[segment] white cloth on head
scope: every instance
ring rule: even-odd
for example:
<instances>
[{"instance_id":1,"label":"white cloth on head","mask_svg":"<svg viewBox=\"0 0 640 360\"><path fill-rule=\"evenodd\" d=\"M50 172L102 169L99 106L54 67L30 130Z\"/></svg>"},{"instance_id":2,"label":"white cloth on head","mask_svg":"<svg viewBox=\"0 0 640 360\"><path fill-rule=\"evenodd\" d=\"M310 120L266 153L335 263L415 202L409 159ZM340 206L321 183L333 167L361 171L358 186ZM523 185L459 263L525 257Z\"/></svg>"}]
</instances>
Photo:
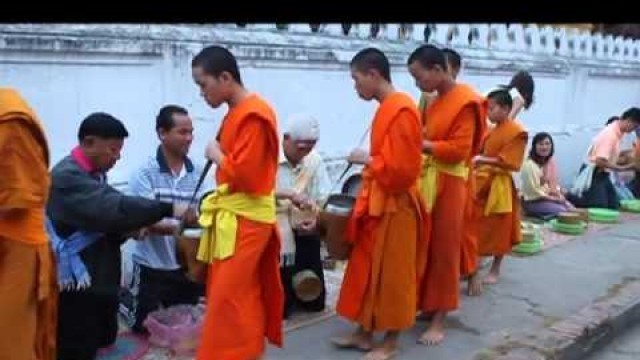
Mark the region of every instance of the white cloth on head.
<instances>
[{"instance_id":1,"label":"white cloth on head","mask_svg":"<svg viewBox=\"0 0 640 360\"><path fill-rule=\"evenodd\" d=\"M289 117L284 130L284 134L288 134L293 140L318 140L320 134L318 120L307 114L294 114Z\"/></svg>"}]
</instances>

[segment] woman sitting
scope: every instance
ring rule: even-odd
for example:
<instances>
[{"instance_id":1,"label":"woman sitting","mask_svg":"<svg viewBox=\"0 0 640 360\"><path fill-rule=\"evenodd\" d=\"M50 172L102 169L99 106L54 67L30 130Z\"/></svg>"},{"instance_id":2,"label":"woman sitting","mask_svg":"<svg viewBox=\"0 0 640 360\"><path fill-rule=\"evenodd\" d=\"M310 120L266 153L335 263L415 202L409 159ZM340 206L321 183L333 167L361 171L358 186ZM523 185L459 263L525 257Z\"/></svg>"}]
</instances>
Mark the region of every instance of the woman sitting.
<instances>
[{"instance_id":1,"label":"woman sitting","mask_svg":"<svg viewBox=\"0 0 640 360\"><path fill-rule=\"evenodd\" d=\"M567 197L575 206L617 209L620 205L620 199L615 186L611 179L611 173L633 170L633 164L622 165L618 163L622 138L627 133L633 132L640 124L640 108L633 107L627 110L619 119L615 120L608 125L599 133L595 137L588 152L586 161L581 167L575 182Z\"/></svg>"},{"instance_id":2,"label":"woman sitting","mask_svg":"<svg viewBox=\"0 0 640 360\"><path fill-rule=\"evenodd\" d=\"M562 212L573 210L575 208L565 199L558 182L556 166L553 159L554 147L553 140L550 134L542 132L534 136L528 159L524 163L521 169L520 175L522 180L521 189L523 196L522 206L524 211L527 216L544 218L553 217Z\"/></svg>"}]
</instances>

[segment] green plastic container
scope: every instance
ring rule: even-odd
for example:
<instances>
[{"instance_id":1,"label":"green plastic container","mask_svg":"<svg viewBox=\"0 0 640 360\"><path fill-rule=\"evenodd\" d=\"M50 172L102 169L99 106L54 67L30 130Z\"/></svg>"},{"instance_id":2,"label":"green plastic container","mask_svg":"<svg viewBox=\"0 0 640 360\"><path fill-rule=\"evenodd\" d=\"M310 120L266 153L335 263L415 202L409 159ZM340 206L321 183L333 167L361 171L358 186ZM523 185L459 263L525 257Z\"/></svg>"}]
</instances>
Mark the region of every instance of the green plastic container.
<instances>
[{"instance_id":1,"label":"green plastic container","mask_svg":"<svg viewBox=\"0 0 640 360\"><path fill-rule=\"evenodd\" d=\"M541 251L544 244L542 238L542 234L540 230L540 225L532 224L528 222L522 222L521 226L523 233L523 241L512 249L513 252L524 255L532 255L537 253ZM533 236L524 236L524 232L532 233Z\"/></svg>"},{"instance_id":2,"label":"green plastic container","mask_svg":"<svg viewBox=\"0 0 640 360\"><path fill-rule=\"evenodd\" d=\"M630 212L639 213L640 213L640 199L634 199L630 200L621 200L621 204L622 210Z\"/></svg>"},{"instance_id":3,"label":"green plastic container","mask_svg":"<svg viewBox=\"0 0 640 360\"><path fill-rule=\"evenodd\" d=\"M556 219L550 220L551 229L556 232L565 234L574 235L579 235L585 232L587 225L584 221L577 224L565 224L560 222Z\"/></svg>"},{"instance_id":4,"label":"green plastic container","mask_svg":"<svg viewBox=\"0 0 640 360\"><path fill-rule=\"evenodd\" d=\"M528 255L532 255L537 253L541 251L544 243L542 240L538 240L540 241L530 242L522 242L513 248L513 252L520 254Z\"/></svg>"},{"instance_id":5,"label":"green plastic container","mask_svg":"<svg viewBox=\"0 0 640 360\"><path fill-rule=\"evenodd\" d=\"M589 218L591 221L603 223L613 223L618 222L620 214L618 211L609 209L597 208L589 208L588 210L589 214Z\"/></svg>"}]
</instances>

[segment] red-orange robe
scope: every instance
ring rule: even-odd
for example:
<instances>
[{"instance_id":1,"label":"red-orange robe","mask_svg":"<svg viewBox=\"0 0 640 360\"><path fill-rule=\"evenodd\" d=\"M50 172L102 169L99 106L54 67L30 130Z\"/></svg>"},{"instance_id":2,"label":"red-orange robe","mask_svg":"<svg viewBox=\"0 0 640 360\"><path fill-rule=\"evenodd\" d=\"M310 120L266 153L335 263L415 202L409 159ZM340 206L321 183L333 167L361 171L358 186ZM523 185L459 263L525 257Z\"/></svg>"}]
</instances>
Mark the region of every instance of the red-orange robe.
<instances>
[{"instance_id":1,"label":"red-orange robe","mask_svg":"<svg viewBox=\"0 0 640 360\"><path fill-rule=\"evenodd\" d=\"M459 308L459 287L461 252L464 233L465 209L467 205L468 190L467 183L468 177L461 177L439 172L437 178L436 200L432 209L428 209L430 220L430 237L427 266L421 285L418 307L424 312L443 311L451 311ZM469 164L473 152L481 141L484 118L483 99L467 85L456 84L454 88L434 100L425 113L426 118L424 133L425 139L434 143L432 157L441 164Z\"/></svg>"},{"instance_id":2,"label":"red-orange robe","mask_svg":"<svg viewBox=\"0 0 640 360\"><path fill-rule=\"evenodd\" d=\"M463 228L463 237L462 241L460 270L462 277L467 277L474 274L477 270L479 257L478 252L478 232L479 232L476 212L474 211L475 205L474 196L475 198L476 184L473 166L469 160L469 175L467 185L467 199L465 207L465 218ZM470 159L481 153L481 145L483 140L487 133L487 121L481 121L476 128L476 134L478 134L480 141L475 141L470 155ZM483 99L481 111L483 111L480 116L486 119L487 103L486 99Z\"/></svg>"}]
</instances>

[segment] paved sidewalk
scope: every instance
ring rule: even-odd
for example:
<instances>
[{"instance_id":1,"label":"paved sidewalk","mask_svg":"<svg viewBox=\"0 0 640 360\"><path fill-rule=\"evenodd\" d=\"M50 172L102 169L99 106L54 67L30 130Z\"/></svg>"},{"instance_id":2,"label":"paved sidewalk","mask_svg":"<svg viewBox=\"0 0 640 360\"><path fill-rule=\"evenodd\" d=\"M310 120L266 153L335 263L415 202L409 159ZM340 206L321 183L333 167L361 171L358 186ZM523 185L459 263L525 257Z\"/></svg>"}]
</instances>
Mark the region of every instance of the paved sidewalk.
<instances>
[{"instance_id":1,"label":"paved sidewalk","mask_svg":"<svg viewBox=\"0 0 640 360\"><path fill-rule=\"evenodd\" d=\"M542 333L597 301L615 296L624 286L634 282L640 277L640 215L623 214L623 224L607 225L597 224L585 235L573 237L548 234L545 251L530 257L510 257L505 260L502 283L487 289L484 295L478 298L463 297L462 309L449 317L447 340L438 348L429 348L416 344L415 340L427 324L421 323L401 337L402 350L397 359L461 360L482 360L497 359L508 352L517 339L532 338L531 334ZM358 359L362 356L359 352L335 350L327 340L331 337L351 330L351 325L333 315L331 309L321 315L300 314L285 325L287 330L284 349L269 348L266 359L318 360L331 359ZM333 306L340 282L340 272L331 272L326 275L329 283L329 306ZM152 349L142 360L158 360L173 359L162 349ZM542 359L526 353L520 360Z\"/></svg>"},{"instance_id":2,"label":"paved sidewalk","mask_svg":"<svg viewBox=\"0 0 640 360\"><path fill-rule=\"evenodd\" d=\"M464 360L495 359L496 353L489 350L516 338L550 327L557 322L574 314L599 299L615 295L620 288L640 276L640 216L627 217L626 223L606 227L599 225L599 231L572 239L532 257L510 257L506 259L502 283L488 289L481 298L463 297L462 310L450 316L448 337L440 347L429 348L416 344L415 339L427 324L421 323L402 337L402 351L397 359ZM350 330L350 325L337 317L330 320L291 332L287 336L284 350L270 348L266 359L358 359L362 354L334 349L328 342L329 337Z\"/></svg>"}]
</instances>

